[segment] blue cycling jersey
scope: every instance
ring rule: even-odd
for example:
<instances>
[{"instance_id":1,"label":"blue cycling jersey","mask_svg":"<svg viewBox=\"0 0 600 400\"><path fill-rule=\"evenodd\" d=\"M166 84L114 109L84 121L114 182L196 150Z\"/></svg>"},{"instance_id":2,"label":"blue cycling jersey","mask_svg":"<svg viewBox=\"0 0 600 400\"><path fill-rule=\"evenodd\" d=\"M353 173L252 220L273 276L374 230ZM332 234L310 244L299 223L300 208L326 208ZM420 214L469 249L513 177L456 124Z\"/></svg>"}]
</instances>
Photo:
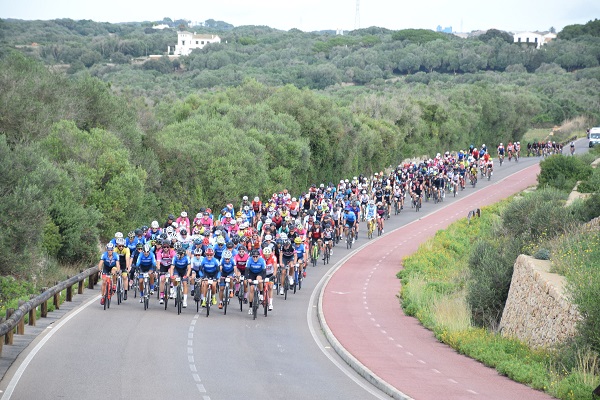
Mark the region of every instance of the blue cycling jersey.
<instances>
[{"instance_id":1,"label":"blue cycling jersey","mask_svg":"<svg viewBox=\"0 0 600 400\"><path fill-rule=\"evenodd\" d=\"M355 222L356 220L356 215L353 211L349 211L349 212L345 214L345 217L346 221L351 222Z\"/></svg>"},{"instance_id":2,"label":"blue cycling jersey","mask_svg":"<svg viewBox=\"0 0 600 400\"><path fill-rule=\"evenodd\" d=\"M140 268L145 271L156 268L156 259L153 253L149 252L147 256L143 252L139 254L139 255L136 262L136 267L140 267Z\"/></svg>"},{"instance_id":3,"label":"blue cycling jersey","mask_svg":"<svg viewBox=\"0 0 600 400\"><path fill-rule=\"evenodd\" d=\"M175 256L172 261L172 263L176 269L182 270L187 268L190 263L190 260L187 255L182 256L184 257Z\"/></svg>"},{"instance_id":4,"label":"blue cycling jersey","mask_svg":"<svg viewBox=\"0 0 600 400\"><path fill-rule=\"evenodd\" d=\"M249 269L252 273L257 274L261 273L262 271L266 270L266 265L265 260L261 257L260 257L256 260L252 257L250 257L246 263L246 267L247 271Z\"/></svg>"},{"instance_id":5,"label":"blue cycling jersey","mask_svg":"<svg viewBox=\"0 0 600 400\"><path fill-rule=\"evenodd\" d=\"M221 260L221 264L222 274L225 275L231 275L234 271L235 263L231 257L228 262L223 259Z\"/></svg>"},{"instance_id":6,"label":"blue cycling jersey","mask_svg":"<svg viewBox=\"0 0 600 400\"><path fill-rule=\"evenodd\" d=\"M211 258L205 257L201 262L199 271L200 277L206 277L219 278L220 276L219 262L216 258L212 257Z\"/></svg>"},{"instance_id":7,"label":"blue cycling jersey","mask_svg":"<svg viewBox=\"0 0 600 400\"><path fill-rule=\"evenodd\" d=\"M106 273L110 273L111 269L116 266L119 261L119 256L115 253L117 252L113 252L111 257L108 254L108 252L104 252L101 257L101 259L103 262L103 272Z\"/></svg>"}]
</instances>

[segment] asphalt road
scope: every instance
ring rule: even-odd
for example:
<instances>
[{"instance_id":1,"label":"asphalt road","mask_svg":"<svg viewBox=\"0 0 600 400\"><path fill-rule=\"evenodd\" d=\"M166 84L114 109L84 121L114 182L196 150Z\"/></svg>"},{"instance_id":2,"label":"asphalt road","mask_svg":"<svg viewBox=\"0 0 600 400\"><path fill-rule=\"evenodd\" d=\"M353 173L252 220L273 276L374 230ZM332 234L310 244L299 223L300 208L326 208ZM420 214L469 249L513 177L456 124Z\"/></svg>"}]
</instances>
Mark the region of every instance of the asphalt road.
<instances>
[{"instance_id":1,"label":"asphalt road","mask_svg":"<svg viewBox=\"0 0 600 400\"><path fill-rule=\"evenodd\" d=\"M25 350L0 382L3 399L68 399L75 398L96 399L137 397L147 399L227 399L242 398L303 399L307 398L350 399L390 398L362 378L343 361L327 342L316 317L318 294L323 279L349 251L339 246L334 249L331 264L310 269L302 290L285 300L279 295L274 300L274 310L266 318L260 315L254 322L245 307L243 312L231 306L226 316L214 306L208 318L195 312L195 307L187 307L179 317L171 305L167 311L153 298L149 310L144 311L142 304L131 298L118 307L113 300L110 310L103 311L97 295L44 332ZM418 214L408 208L386 222L386 233L478 191L500 179L538 162L539 158L523 158L517 163L506 163L501 167L497 167L491 182L481 180L476 189L468 187L455 198L448 196L443 204L426 203ZM354 250L366 242L363 228ZM354 329L352 321L348 321L346 329ZM587 141L580 141L578 147L587 146Z\"/></svg>"}]
</instances>

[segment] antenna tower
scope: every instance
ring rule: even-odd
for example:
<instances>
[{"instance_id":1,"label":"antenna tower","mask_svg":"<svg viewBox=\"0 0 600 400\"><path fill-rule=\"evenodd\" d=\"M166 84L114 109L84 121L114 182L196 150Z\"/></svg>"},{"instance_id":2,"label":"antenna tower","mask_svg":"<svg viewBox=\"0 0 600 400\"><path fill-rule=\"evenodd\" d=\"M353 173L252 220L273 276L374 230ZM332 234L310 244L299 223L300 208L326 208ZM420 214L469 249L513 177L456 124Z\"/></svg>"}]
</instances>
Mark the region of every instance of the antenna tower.
<instances>
[{"instance_id":1,"label":"antenna tower","mask_svg":"<svg viewBox=\"0 0 600 400\"><path fill-rule=\"evenodd\" d=\"M360 0L356 0L356 6L355 17L355 21L354 28L356 29L360 29L360 15L359 6Z\"/></svg>"}]
</instances>

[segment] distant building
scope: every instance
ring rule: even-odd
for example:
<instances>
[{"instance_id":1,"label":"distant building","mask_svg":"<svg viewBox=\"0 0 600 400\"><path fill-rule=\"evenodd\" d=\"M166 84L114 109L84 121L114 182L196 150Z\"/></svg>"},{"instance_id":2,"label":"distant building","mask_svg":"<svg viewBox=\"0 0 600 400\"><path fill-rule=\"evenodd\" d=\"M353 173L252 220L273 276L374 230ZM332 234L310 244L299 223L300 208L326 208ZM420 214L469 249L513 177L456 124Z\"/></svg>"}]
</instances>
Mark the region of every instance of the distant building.
<instances>
[{"instance_id":1,"label":"distant building","mask_svg":"<svg viewBox=\"0 0 600 400\"><path fill-rule=\"evenodd\" d=\"M444 27L443 29L441 25L438 25L436 29L437 32L448 33L452 33L452 27Z\"/></svg>"},{"instance_id":2,"label":"distant building","mask_svg":"<svg viewBox=\"0 0 600 400\"><path fill-rule=\"evenodd\" d=\"M166 24L160 24L158 25L153 25L152 28L153 29L159 30L168 29L170 28L170 26Z\"/></svg>"},{"instance_id":3,"label":"distant building","mask_svg":"<svg viewBox=\"0 0 600 400\"><path fill-rule=\"evenodd\" d=\"M556 38L556 34L548 32L521 32L513 35L515 43L521 43L535 45L535 47L539 49L543 45L547 43Z\"/></svg>"},{"instance_id":4,"label":"distant building","mask_svg":"<svg viewBox=\"0 0 600 400\"><path fill-rule=\"evenodd\" d=\"M179 56L183 55L184 56L189 55L193 49L202 49L206 45L210 43L221 43L221 39L218 35L199 34L193 33L186 31L179 31L178 34L178 42L174 49L173 54ZM168 54L171 54L171 50L170 45L168 49Z\"/></svg>"}]
</instances>

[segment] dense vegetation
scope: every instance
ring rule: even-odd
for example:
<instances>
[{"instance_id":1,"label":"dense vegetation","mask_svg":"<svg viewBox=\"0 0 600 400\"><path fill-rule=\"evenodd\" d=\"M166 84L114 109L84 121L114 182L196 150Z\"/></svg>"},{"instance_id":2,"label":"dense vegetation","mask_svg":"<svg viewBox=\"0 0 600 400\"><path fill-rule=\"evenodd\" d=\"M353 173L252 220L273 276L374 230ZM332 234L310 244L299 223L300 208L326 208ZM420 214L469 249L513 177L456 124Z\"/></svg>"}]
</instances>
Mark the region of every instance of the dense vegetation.
<instances>
[{"instance_id":1,"label":"dense vegetation","mask_svg":"<svg viewBox=\"0 0 600 400\"><path fill-rule=\"evenodd\" d=\"M112 24L64 19L49 21L0 20L0 159L6 179L1 181L0 212L7 217L0 252L0 273L42 278L56 261L70 263L95 259L99 241L183 209L193 213L201 206L217 207L246 195L263 195L287 187L297 195L312 183L327 182L396 164L405 158L465 147L472 143L518 140L530 126L549 127L575 117L600 122L600 66L600 39L592 28L567 40L557 40L542 50L512 44L506 32L492 30L478 38L464 39L424 30L390 31L374 27L336 36L328 32L277 31L266 27L234 27L221 21L207 20L202 27L185 27L186 21L162 21L175 28L220 34L224 42L172 61L165 57L143 63L135 60L148 54L161 54L176 41L175 30L154 30L151 23Z\"/></svg>"}]
</instances>

